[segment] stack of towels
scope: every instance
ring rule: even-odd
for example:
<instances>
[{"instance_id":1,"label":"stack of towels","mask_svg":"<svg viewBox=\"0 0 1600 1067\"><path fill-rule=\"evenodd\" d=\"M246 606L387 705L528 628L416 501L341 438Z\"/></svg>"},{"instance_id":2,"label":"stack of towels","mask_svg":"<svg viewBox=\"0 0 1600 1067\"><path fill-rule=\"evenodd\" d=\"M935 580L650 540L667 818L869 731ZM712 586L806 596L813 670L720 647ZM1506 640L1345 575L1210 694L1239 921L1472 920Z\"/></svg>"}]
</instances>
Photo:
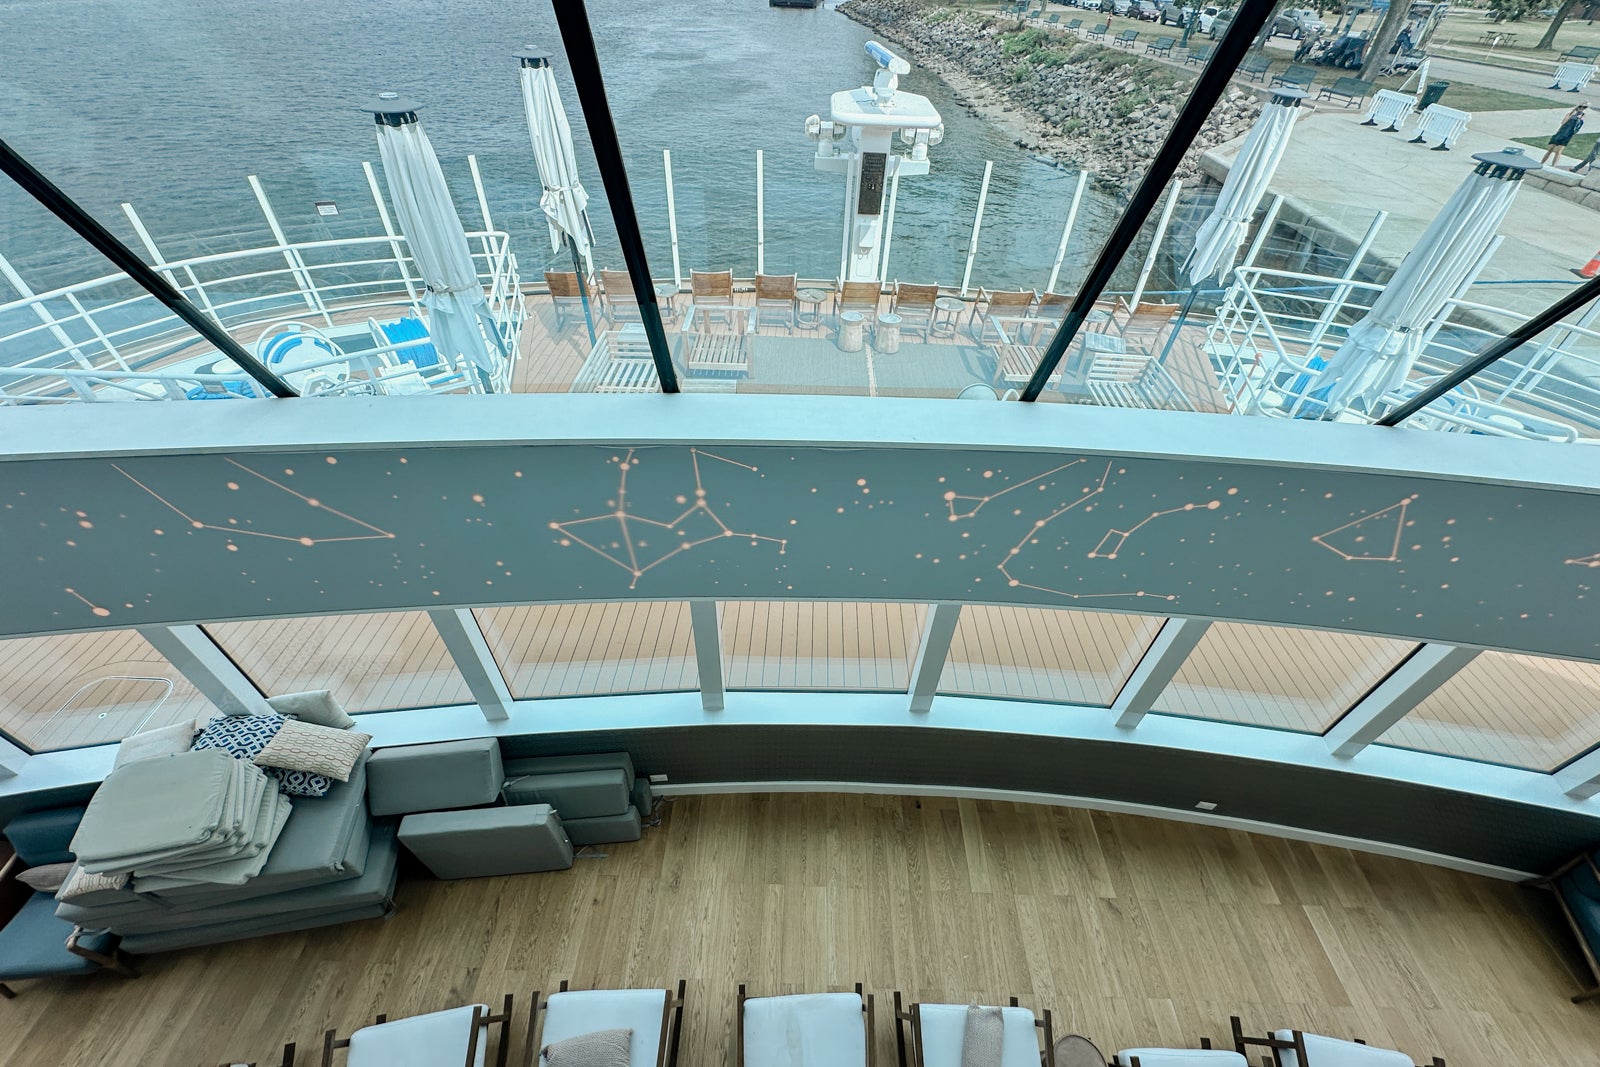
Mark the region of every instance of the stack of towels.
<instances>
[{"instance_id":1,"label":"stack of towels","mask_svg":"<svg viewBox=\"0 0 1600 1067\"><path fill-rule=\"evenodd\" d=\"M261 768L218 749L203 749L128 763L115 769L94 794L71 846L81 868L88 873L151 879L179 876L187 881L239 886L260 873L291 812L290 800Z\"/></svg>"}]
</instances>

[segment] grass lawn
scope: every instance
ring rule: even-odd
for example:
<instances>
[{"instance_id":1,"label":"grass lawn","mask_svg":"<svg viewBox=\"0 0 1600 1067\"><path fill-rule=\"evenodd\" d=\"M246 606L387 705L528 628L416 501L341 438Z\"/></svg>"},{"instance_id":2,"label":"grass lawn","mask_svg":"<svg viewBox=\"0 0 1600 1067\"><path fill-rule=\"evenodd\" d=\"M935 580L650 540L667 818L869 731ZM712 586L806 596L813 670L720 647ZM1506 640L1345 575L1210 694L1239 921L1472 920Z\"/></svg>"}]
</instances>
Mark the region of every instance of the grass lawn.
<instances>
[{"instance_id":1,"label":"grass lawn","mask_svg":"<svg viewBox=\"0 0 1600 1067\"><path fill-rule=\"evenodd\" d=\"M1586 157L1600 137L1600 133L1587 133L1577 135L1563 150L1563 158L1570 157L1576 162ZM1514 138L1517 142L1528 145L1542 152L1548 145L1548 137L1529 137L1527 138Z\"/></svg>"},{"instance_id":2,"label":"grass lawn","mask_svg":"<svg viewBox=\"0 0 1600 1067\"><path fill-rule=\"evenodd\" d=\"M1562 104L1551 100L1453 80L1440 102L1442 105L1473 113L1493 111L1509 111L1560 108ZM1393 87L1384 80L1379 80L1380 87L1392 88L1400 84L1397 78Z\"/></svg>"}]
</instances>

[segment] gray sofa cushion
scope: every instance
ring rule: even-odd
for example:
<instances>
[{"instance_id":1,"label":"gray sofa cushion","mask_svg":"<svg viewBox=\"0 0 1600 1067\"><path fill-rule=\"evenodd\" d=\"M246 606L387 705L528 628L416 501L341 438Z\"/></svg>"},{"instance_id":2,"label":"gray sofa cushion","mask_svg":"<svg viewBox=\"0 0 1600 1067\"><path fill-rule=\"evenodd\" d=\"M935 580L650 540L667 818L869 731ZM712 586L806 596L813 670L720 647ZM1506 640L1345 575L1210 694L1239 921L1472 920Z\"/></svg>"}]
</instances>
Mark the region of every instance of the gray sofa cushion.
<instances>
[{"instance_id":1,"label":"gray sofa cushion","mask_svg":"<svg viewBox=\"0 0 1600 1067\"><path fill-rule=\"evenodd\" d=\"M400 824L400 841L439 878L460 878L567 869L573 864L573 847L562 827L562 821L547 804L408 815Z\"/></svg>"},{"instance_id":2,"label":"gray sofa cushion","mask_svg":"<svg viewBox=\"0 0 1600 1067\"><path fill-rule=\"evenodd\" d=\"M505 760L505 771L508 778L537 774L561 773L573 771L623 769L631 781L636 775L630 754L624 752L590 753L556 756L524 757Z\"/></svg>"},{"instance_id":3,"label":"gray sofa cushion","mask_svg":"<svg viewBox=\"0 0 1600 1067\"><path fill-rule=\"evenodd\" d=\"M4 826L4 834L24 863L31 866L70 861L75 858L69 846L84 816L84 807L67 807L41 810L17 816Z\"/></svg>"},{"instance_id":4,"label":"gray sofa cushion","mask_svg":"<svg viewBox=\"0 0 1600 1067\"><path fill-rule=\"evenodd\" d=\"M648 779L643 777L634 778L630 799L632 804L642 819L647 819L652 816L654 807L654 792Z\"/></svg>"},{"instance_id":5,"label":"gray sofa cushion","mask_svg":"<svg viewBox=\"0 0 1600 1067\"><path fill-rule=\"evenodd\" d=\"M565 820L615 815L631 809L631 788L634 781L620 767L606 770L592 770L533 775L508 781L504 791L506 802L512 805L551 804Z\"/></svg>"},{"instance_id":6,"label":"gray sofa cushion","mask_svg":"<svg viewBox=\"0 0 1600 1067\"><path fill-rule=\"evenodd\" d=\"M376 751L368 761L368 802L374 817L472 807L495 803L505 777L498 744L494 737L468 740L386 748Z\"/></svg>"},{"instance_id":7,"label":"gray sofa cushion","mask_svg":"<svg viewBox=\"0 0 1600 1067\"><path fill-rule=\"evenodd\" d=\"M563 819L563 825L572 843L577 846L633 841L639 840L642 835L642 824L638 810L630 805L622 814L579 819Z\"/></svg>"},{"instance_id":8,"label":"gray sofa cushion","mask_svg":"<svg viewBox=\"0 0 1600 1067\"><path fill-rule=\"evenodd\" d=\"M74 925L56 917L54 899L49 893L32 893L17 915L0 930L0 981L73 974L98 970L98 965L67 950L65 943Z\"/></svg>"}]
</instances>

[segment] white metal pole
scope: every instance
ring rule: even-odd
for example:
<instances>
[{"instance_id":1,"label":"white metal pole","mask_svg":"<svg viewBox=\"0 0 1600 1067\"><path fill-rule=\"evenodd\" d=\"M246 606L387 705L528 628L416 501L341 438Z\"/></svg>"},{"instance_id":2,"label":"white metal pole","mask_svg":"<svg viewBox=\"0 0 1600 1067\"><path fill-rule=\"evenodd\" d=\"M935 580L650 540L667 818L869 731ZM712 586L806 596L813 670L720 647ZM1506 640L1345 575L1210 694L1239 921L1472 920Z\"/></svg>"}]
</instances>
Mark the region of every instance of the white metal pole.
<instances>
[{"instance_id":1,"label":"white metal pole","mask_svg":"<svg viewBox=\"0 0 1600 1067\"><path fill-rule=\"evenodd\" d=\"M1183 184L1181 180L1175 180L1173 184L1155 231L1150 249L1143 264L1129 304L1129 315L1136 313L1147 282L1152 270Z\"/></svg>"},{"instance_id":2,"label":"white metal pole","mask_svg":"<svg viewBox=\"0 0 1600 1067\"><path fill-rule=\"evenodd\" d=\"M255 195L273 234L297 282L308 307L320 311L328 325L332 326L332 319L322 302L306 267L296 251L290 246L260 182L256 175L248 175L247 180Z\"/></svg>"},{"instance_id":3,"label":"white metal pole","mask_svg":"<svg viewBox=\"0 0 1600 1067\"><path fill-rule=\"evenodd\" d=\"M1240 268L1245 268L1253 266L1260 250L1263 246L1266 238L1274 226L1283 201L1283 194L1274 194L1273 198L1242 263Z\"/></svg>"},{"instance_id":4,"label":"white metal pole","mask_svg":"<svg viewBox=\"0 0 1600 1067\"><path fill-rule=\"evenodd\" d=\"M765 274L764 261L764 161L763 150L757 149L755 154L756 168L756 230L757 236L756 261L758 274Z\"/></svg>"},{"instance_id":5,"label":"white metal pole","mask_svg":"<svg viewBox=\"0 0 1600 1067\"><path fill-rule=\"evenodd\" d=\"M682 273L679 248L679 240L675 208L675 200L670 151L663 149L663 156L668 216L673 266L673 275L676 288L682 289Z\"/></svg>"},{"instance_id":6,"label":"white metal pole","mask_svg":"<svg viewBox=\"0 0 1600 1067\"><path fill-rule=\"evenodd\" d=\"M1044 291L1050 293L1055 291L1059 275L1074 227L1076 217L1087 182L1087 170L1080 170L1066 221L1052 268Z\"/></svg>"},{"instance_id":7,"label":"white metal pole","mask_svg":"<svg viewBox=\"0 0 1600 1067\"><path fill-rule=\"evenodd\" d=\"M417 291L409 271L405 263L405 259L397 233L394 228L370 162L364 161L362 166L380 218L381 223L390 242L391 250L414 312L420 317Z\"/></svg>"},{"instance_id":8,"label":"white metal pole","mask_svg":"<svg viewBox=\"0 0 1600 1067\"><path fill-rule=\"evenodd\" d=\"M1477 258L1471 270L1466 276L1461 284L1451 295L1452 302L1461 301L1500 247L1504 239L1502 235L1496 234L1488 243ZM1448 319L1448 312L1440 315L1425 327L1418 349L1419 353L1427 347Z\"/></svg>"},{"instance_id":9,"label":"white metal pole","mask_svg":"<svg viewBox=\"0 0 1600 1067\"><path fill-rule=\"evenodd\" d=\"M1312 356L1340 309L1348 298L1353 287L1350 283L1379 231L1387 218L1387 212L1381 210L1376 213L1365 234L1340 276L1341 284L1335 287L1322 314L1308 339L1307 356Z\"/></svg>"},{"instance_id":10,"label":"white metal pole","mask_svg":"<svg viewBox=\"0 0 1600 1067\"><path fill-rule=\"evenodd\" d=\"M178 282L174 272L162 266L166 261L132 204L128 202L122 202L120 206L149 254L153 262L175 288L182 290L183 286ZM204 310L221 324L221 320L191 267L183 268Z\"/></svg>"},{"instance_id":11,"label":"white metal pole","mask_svg":"<svg viewBox=\"0 0 1600 1067\"><path fill-rule=\"evenodd\" d=\"M850 279L849 268L851 230L855 215L856 197L854 188L860 165L858 154L852 161L844 182L843 224L841 242L841 259L839 277L841 285Z\"/></svg>"},{"instance_id":12,"label":"white metal pole","mask_svg":"<svg viewBox=\"0 0 1600 1067\"><path fill-rule=\"evenodd\" d=\"M59 344L85 369L93 369L93 364L82 352L53 316L39 302L35 301L29 305L35 315L46 327ZM37 295L16 270L4 255L0 253L0 273L24 300L32 300Z\"/></svg>"},{"instance_id":13,"label":"white metal pole","mask_svg":"<svg viewBox=\"0 0 1600 1067\"><path fill-rule=\"evenodd\" d=\"M978 246L979 237L993 166L993 161L986 161L978 202L973 224L960 294L963 298L967 295L972 271Z\"/></svg>"},{"instance_id":14,"label":"white metal pole","mask_svg":"<svg viewBox=\"0 0 1600 1067\"><path fill-rule=\"evenodd\" d=\"M476 156L469 153L467 159L483 221L485 231L493 231L494 227Z\"/></svg>"},{"instance_id":15,"label":"white metal pole","mask_svg":"<svg viewBox=\"0 0 1600 1067\"><path fill-rule=\"evenodd\" d=\"M899 182L898 166L891 177L888 204L885 221L879 275L880 287L887 283L889 257L891 248Z\"/></svg>"}]
</instances>

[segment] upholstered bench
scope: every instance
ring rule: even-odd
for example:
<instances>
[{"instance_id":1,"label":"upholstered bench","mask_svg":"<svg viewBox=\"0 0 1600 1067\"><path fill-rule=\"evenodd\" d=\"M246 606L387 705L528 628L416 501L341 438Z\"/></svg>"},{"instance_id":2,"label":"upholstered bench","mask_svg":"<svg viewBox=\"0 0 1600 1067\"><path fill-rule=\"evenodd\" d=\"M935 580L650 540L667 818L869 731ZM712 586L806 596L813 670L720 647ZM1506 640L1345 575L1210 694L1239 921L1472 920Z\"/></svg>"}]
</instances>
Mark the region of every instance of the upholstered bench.
<instances>
[{"instance_id":1,"label":"upholstered bench","mask_svg":"<svg viewBox=\"0 0 1600 1067\"><path fill-rule=\"evenodd\" d=\"M630 756L624 752L518 758L505 761L507 781L504 791L506 803L513 805L547 803L556 808L574 845L585 845L631 841L642 837L642 818L650 813L653 800L648 780L636 777Z\"/></svg>"},{"instance_id":2,"label":"upholstered bench","mask_svg":"<svg viewBox=\"0 0 1600 1067\"><path fill-rule=\"evenodd\" d=\"M548 804L409 814L400 822L399 840L439 878L449 879L570 869L573 862L573 848L559 817Z\"/></svg>"},{"instance_id":3,"label":"upholstered bench","mask_svg":"<svg viewBox=\"0 0 1600 1067\"><path fill-rule=\"evenodd\" d=\"M375 817L485 806L497 803L505 777L498 742L492 737L384 748L373 753L367 765L369 811Z\"/></svg>"}]
</instances>

